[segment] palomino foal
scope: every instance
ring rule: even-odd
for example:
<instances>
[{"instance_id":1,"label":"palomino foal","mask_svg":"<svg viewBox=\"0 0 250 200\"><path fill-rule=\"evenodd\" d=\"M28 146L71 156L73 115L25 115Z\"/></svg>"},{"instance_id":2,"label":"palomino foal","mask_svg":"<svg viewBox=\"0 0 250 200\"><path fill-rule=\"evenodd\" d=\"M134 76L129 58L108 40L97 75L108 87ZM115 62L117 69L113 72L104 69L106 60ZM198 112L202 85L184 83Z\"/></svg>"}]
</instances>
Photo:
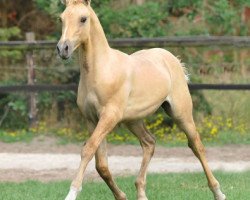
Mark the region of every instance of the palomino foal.
<instances>
[{"instance_id":1,"label":"palomino foal","mask_svg":"<svg viewBox=\"0 0 250 200\"><path fill-rule=\"evenodd\" d=\"M80 62L80 81L78 91L77 103L87 122L88 129L91 134L89 139L84 146L81 153L81 161L77 175L72 184L66 200L75 200L81 188L86 167L95 154L97 171L107 184L112 191L116 200L127 200L126 196L117 186L108 168L105 136L119 123L123 122L128 128L139 140L143 150L143 158L139 174L136 180L137 196L139 200L147 200L145 191L146 183L146 175L147 169L155 148L155 140L151 133L146 129L142 119L147 116L153 113L161 106L171 116L187 135L189 146L200 161L207 177L209 186L216 200L225 200L225 195L221 192L219 184L213 175L207 163L203 146L201 142L194 123L192 115L192 103L188 88L184 70L179 60L169 52L165 50L156 48L147 50L139 51L131 55L128 55L117 50L110 48L100 23L95 13L90 6L90 0L61 0L66 6L65 11L61 14L62 26L62 36L57 47L59 55L64 59L68 59L74 50L78 49Z\"/></svg>"}]
</instances>

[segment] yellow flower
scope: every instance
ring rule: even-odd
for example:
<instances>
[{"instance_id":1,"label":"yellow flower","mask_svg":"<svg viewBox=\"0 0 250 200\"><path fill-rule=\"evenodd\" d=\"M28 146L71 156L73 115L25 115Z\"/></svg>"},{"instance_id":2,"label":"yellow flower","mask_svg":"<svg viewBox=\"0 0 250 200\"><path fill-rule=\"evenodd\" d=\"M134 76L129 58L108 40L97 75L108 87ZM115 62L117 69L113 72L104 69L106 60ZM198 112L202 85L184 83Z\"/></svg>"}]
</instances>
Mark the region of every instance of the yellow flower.
<instances>
[{"instance_id":1,"label":"yellow flower","mask_svg":"<svg viewBox=\"0 0 250 200\"><path fill-rule=\"evenodd\" d=\"M215 135L219 132L218 131L217 127L213 127L210 132L210 134L214 136Z\"/></svg>"}]
</instances>

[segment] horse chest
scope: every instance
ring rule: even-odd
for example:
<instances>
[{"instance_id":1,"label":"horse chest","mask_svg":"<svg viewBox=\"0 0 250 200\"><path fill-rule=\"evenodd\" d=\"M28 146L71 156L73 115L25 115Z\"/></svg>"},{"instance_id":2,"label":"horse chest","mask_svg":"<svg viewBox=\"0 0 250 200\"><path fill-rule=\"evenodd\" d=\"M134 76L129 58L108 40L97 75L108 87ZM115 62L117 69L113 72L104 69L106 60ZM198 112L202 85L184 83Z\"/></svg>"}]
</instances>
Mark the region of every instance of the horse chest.
<instances>
[{"instance_id":1,"label":"horse chest","mask_svg":"<svg viewBox=\"0 0 250 200\"><path fill-rule=\"evenodd\" d=\"M102 109L102 107L98 99L96 94L93 92L84 93L84 94L79 91L78 92L78 98L77 100L78 106L85 118L92 121L97 122L100 113Z\"/></svg>"},{"instance_id":2,"label":"horse chest","mask_svg":"<svg viewBox=\"0 0 250 200\"><path fill-rule=\"evenodd\" d=\"M100 111L101 113L102 106L100 105L102 105L98 91L96 88L95 81L89 80L88 77L84 76L81 76L81 77L78 89L78 95L77 100L78 106L84 115L85 117L89 117L89 115L99 115Z\"/></svg>"}]
</instances>

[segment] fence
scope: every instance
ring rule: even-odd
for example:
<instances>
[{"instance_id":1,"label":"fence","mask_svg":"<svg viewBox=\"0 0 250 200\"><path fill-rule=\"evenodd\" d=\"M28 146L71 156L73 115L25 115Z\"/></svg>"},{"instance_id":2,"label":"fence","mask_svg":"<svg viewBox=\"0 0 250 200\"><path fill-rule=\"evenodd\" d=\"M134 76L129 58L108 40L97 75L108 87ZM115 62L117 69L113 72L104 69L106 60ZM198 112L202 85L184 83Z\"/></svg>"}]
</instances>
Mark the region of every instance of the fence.
<instances>
[{"instance_id":1,"label":"fence","mask_svg":"<svg viewBox=\"0 0 250 200\"><path fill-rule=\"evenodd\" d=\"M208 37L202 36L196 36L194 37L175 37L153 38L144 38L110 39L109 42L110 45L115 48L122 48L131 47L142 48L163 47L190 47L213 46L229 46L241 48L244 47L250 47L250 37L246 36L206 36ZM57 42L53 41L14 41L10 42L0 42L0 50L19 49L39 49L52 48L56 48Z\"/></svg>"},{"instance_id":2,"label":"fence","mask_svg":"<svg viewBox=\"0 0 250 200\"><path fill-rule=\"evenodd\" d=\"M246 48L250 47L250 37L246 36L245 37L237 36L197 36L193 37L176 37L154 38L144 38L122 39L112 39L108 41L110 45L115 48L126 48L130 47L139 48L166 47L197 47L212 46L240 48ZM39 49L55 48L57 43L56 41L36 41L33 39L29 39L31 35L27 34L27 41L22 41L0 42L0 50L9 50L18 49L27 50L28 64L31 68L30 73L31 75L33 73L33 69L31 57L29 55L32 50ZM32 92L53 91L76 90L76 85L68 84L70 85L34 85L30 79L31 85L15 86L0 86L0 93L19 92ZM189 87L192 90L202 90L206 89L221 90L250 90L250 84L241 85L227 84L190 84Z\"/></svg>"},{"instance_id":3,"label":"fence","mask_svg":"<svg viewBox=\"0 0 250 200\"><path fill-rule=\"evenodd\" d=\"M178 37L156 38L145 38L123 39L113 39L108 41L110 45L115 48L142 48L165 47L200 47L217 46L221 47L246 48L250 47L250 37L230 36L231 37L210 36L206 37L202 36L197 36L193 37ZM27 51L27 64L29 68L28 73L28 85L12 86L0 86L0 93L24 92L29 93L30 101L30 119L35 121L36 109L34 92L42 92L47 91L51 92L60 91L67 91L71 90L76 91L78 86L74 84L62 85L38 85L34 84L34 62L32 56L33 50L42 49L51 49L56 47L56 41L35 41L33 36L30 33L26 35L27 41L0 42L0 50L14 50L18 49ZM190 90L250 90L250 84L193 84L189 84Z\"/></svg>"},{"instance_id":4,"label":"fence","mask_svg":"<svg viewBox=\"0 0 250 200\"><path fill-rule=\"evenodd\" d=\"M0 89L0 94L12 93L19 92L31 93L38 92L51 92L70 91L77 91L77 86L76 84L52 85L38 84L40 85L30 85L10 86L1 86ZM192 90L250 90L250 84L189 84L189 89Z\"/></svg>"}]
</instances>

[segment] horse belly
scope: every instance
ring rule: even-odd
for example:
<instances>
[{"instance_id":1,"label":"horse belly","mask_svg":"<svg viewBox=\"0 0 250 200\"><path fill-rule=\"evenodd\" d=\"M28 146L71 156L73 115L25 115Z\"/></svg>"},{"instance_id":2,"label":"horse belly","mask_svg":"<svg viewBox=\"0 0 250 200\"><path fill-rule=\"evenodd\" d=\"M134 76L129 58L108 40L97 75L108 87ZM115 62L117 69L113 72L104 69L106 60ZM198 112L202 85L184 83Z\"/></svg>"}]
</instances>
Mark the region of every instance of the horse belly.
<instances>
[{"instance_id":1,"label":"horse belly","mask_svg":"<svg viewBox=\"0 0 250 200\"><path fill-rule=\"evenodd\" d=\"M132 88L129 96L128 101L127 107L124 113L124 117L129 119L130 118L141 118L149 115L156 111L166 99L170 92L171 86L171 80L170 75L166 67L162 62L159 61L154 63L150 62L144 62L136 67L134 71L131 88Z\"/></svg>"},{"instance_id":2,"label":"horse belly","mask_svg":"<svg viewBox=\"0 0 250 200\"><path fill-rule=\"evenodd\" d=\"M130 120L141 119L145 117L154 113L161 105L163 101L160 101L151 105L143 104L142 103L127 107L126 111L124 113L123 120Z\"/></svg>"},{"instance_id":3,"label":"horse belly","mask_svg":"<svg viewBox=\"0 0 250 200\"><path fill-rule=\"evenodd\" d=\"M140 86L140 89L134 89L128 100L127 108L126 109L124 113L124 118L129 119L143 118L155 112L161 105L166 99L169 94L170 90L166 81L162 81L161 84L154 84L147 82L145 82L145 84Z\"/></svg>"}]
</instances>

